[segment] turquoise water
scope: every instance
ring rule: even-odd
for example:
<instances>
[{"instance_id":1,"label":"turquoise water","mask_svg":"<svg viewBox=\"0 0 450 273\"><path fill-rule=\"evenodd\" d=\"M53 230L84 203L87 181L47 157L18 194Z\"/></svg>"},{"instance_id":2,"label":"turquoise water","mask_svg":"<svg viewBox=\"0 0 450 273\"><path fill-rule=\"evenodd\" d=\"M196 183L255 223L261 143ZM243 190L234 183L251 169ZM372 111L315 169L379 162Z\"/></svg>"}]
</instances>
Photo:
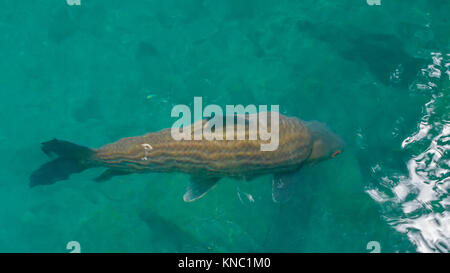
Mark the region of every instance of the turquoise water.
<instances>
[{"instance_id":1,"label":"turquoise water","mask_svg":"<svg viewBox=\"0 0 450 273\"><path fill-rule=\"evenodd\" d=\"M66 248L68 241L78 241L82 252L368 252L367 246L370 241L378 242L382 252L450 252L449 144L450 136L450 34L450 1L393 1L381 0L381 5L368 5L365 0L306 0L302 1L266 0L119 1L81 0L81 6L69 6L64 0L12 1L0 1L0 117L2 121L0 171L0 252L70 252ZM182 199L189 177L183 174L139 174L117 177L105 183L91 182L102 170L92 169L50 186L29 188L29 174L49 159L40 149L40 143L55 137L96 148L123 137L139 135L169 127L175 120L169 115L173 105L192 104L194 96L202 96L204 104L280 105L280 113L324 122L346 141L345 151L334 159L303 169L292 201L282 205L271 202L271 176L264 176L248 183L224 178L214 190L196 202L186 204Z\"/></svg>"}]
</instances>

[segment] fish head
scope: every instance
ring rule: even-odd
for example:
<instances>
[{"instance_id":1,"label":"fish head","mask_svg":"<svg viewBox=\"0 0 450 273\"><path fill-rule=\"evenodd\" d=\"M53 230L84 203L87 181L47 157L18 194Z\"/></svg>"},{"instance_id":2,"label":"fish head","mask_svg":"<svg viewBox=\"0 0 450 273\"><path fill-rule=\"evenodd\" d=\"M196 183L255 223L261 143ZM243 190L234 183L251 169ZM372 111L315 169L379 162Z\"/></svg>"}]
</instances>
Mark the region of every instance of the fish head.
<instances>
[{"instance_id":1,"label":"fish head","mask_svg":"<svg viewBox=\"0 0 450 273\"><path fill-rule=\"evenodd\" d=\"M308 160L310 163L314 163L325 160L333 158L340 154L343 150L345 145L342 139L338 135L334 133L324 124L316 121L312 121L307 123L307 127L311 135L312 145L312 150Z\"/></svg>"}]
</instances>

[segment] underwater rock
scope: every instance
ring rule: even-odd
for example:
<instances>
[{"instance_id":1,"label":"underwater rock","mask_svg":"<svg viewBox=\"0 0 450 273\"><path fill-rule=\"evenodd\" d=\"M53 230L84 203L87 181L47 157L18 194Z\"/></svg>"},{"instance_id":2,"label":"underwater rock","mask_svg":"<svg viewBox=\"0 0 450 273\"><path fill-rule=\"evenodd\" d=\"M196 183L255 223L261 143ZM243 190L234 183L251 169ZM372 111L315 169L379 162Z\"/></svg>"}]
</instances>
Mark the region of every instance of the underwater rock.
<instances>
[{"instance_id":1,"label":"underwater rock","mask_svg":"<svg viewBox=\"0 0 450 273\"><path fill-rule=\"evenodd\" d=\"M136 252L153 252L161 249L151 244L151 238L145 225L139 219L136 213L132 213L133 209L126 206L107 205L99 210L87 220L82 223L77 232L72 237L80 243L83 252Z\"/></svg>"},{"instance_id":2,"label":"underwater rock","mask_svg":"<svg viewBox=\"0 0 450 273\"><path fill-rule=\"evenodd\" d=\"M178 225L171 221L170 221L151 210L146 210L139 213L140 218L147 226L151 232L152 236L152 240L158 241L158 244L169 245L173 247L175 252L208 252L211 248L206 244L199 240L193 235L179 227Z\"/></svg>"},{"instance_id":3,"label":"underwater rock","mask_svg":"<svg viewBox=\"0 0 450 273\"><path fill-rule=\"evenodd\" d=\"M374 75L377 80L386 85L390 85L406 87L413 83L421 69L427 62L423 59L412 56L407 52L401 40L392 34L376 33L369 33L356 29L342 29L332 25L312 23L300 19L297 23L297 28L300 33L325 43L338 52L340 56L348 60L364 63L369 71Z\"/></svg>"}]
</instances>

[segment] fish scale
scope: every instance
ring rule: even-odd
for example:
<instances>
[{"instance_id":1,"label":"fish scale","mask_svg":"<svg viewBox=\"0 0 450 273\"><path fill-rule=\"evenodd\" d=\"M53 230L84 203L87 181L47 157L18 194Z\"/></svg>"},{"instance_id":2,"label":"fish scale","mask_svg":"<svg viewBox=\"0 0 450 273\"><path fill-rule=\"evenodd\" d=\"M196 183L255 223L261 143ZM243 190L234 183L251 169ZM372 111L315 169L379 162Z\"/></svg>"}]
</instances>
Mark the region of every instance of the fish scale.
<instances>
[{"instance_id":1,"label":"fish scale","mask_svg":"<svg viewBox=\"0 0 450 273\"><path fill-rule=\"evenodd\" d=\"M309 154L312 148L312 143L310 133L301 121L294 117L287 117L280 114L279 131L279 147L274 151L261 151L261 144L268 142L259 139L255 140L248 140L250 127L246 125L245 132L246 140L207 140L203 136L202 140L173 140L170 128L155 133L151 133L141 136L125 138L113 143L104 146L96 150L96 157L103 166L113 168L118 168L132 172L140 171L165 172L180 171L195 175L245 177L250 177L267 173L272 173L277 170L284 171L298 168ZM143 146L148 144L153 148L147 152ZM206 124L207 120L203 120L202 127ZM195 127L191 126L193 136ZM223 131L225 139L226 125Z\"/></svg>"}]
</instances>

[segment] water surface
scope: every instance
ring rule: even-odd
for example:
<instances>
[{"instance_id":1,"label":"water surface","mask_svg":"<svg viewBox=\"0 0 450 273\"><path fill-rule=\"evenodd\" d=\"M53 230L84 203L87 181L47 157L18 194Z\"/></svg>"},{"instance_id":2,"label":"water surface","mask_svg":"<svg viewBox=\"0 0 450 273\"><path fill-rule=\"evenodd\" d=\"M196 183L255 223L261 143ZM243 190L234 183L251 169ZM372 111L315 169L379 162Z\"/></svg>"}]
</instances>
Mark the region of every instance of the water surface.
<instances>
[{"instance_id":1,"label":"water surface","mask_svg":"<svg viewBox=\"0 0 450 273\"><path fill-rule=\"evenodd\" d=\"M382 252L450 252L449 144L450 138L449 1L381 1L381 6L369 6L366 1L294 0L267 0L117 1L81 0L81 6L69 6L64 0L3 1L0 11L0 116L2 123L0 153L0 252L65 252L68 241L79 241L84 252L366 252L369 241L378 241ZM271 176L263 176L249 183L225 179L202 200L186 204L182 199L189 177L182 174L151 174L123 176L101 184L90 181L102 171L93 169L51 186L29 189L29 174L48 159L39 149L40 143L55 137L94 147L122 138L170 127L175 120L169 116L172 106L179 104L192 105L194 96L202 96L204 104L280 105L280 112L306 120L318 120L326 123L346 141L346 149L338 158L302 170L293 201L280 205L271 201Z\"/></svg>"}]
</instances>

